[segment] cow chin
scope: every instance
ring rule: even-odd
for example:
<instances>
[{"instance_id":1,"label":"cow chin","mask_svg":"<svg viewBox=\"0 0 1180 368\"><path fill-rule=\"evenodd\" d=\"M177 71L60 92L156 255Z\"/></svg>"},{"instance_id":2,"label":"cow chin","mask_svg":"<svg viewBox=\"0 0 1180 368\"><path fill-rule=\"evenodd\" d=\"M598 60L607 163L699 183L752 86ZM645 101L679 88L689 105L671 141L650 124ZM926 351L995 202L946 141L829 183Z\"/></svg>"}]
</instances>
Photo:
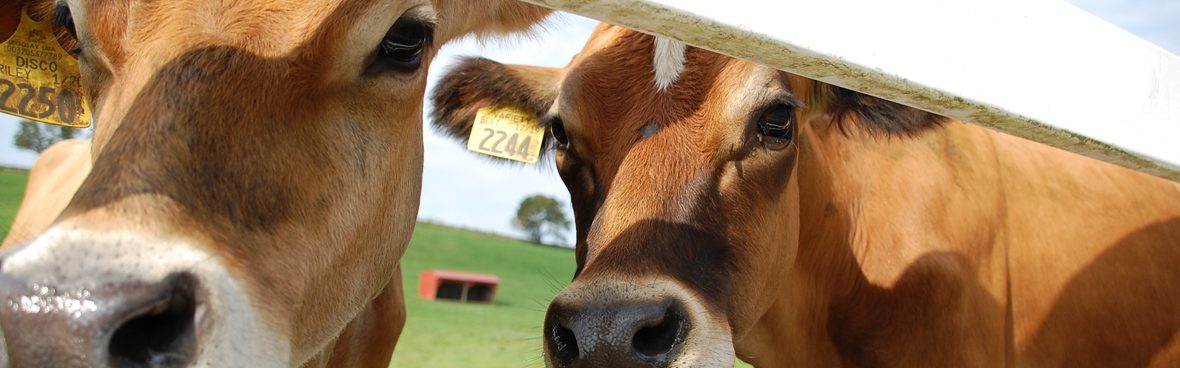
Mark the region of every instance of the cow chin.
<instances>
[{"instance_id":1,"label":"cow chin","mask_svg":"<svg viewBox=\"0 0 1180 368\"><path fill-rule=\"evenodd\" d=\"M545 356L548 367L731 367L735 359L730 327L724 315L708 305L695 293L680 283L666 278L630 279L615 279L608 277L576 281L556 296L550 305L545 323Z\"/></svg>"},{"instance_id":2,"label":"cow chin","mask_svg":"<svg viewBox=\"0 0 1180 368\"><path fill-rule=\"evenodd\" d=\"M290 348L286 340L263 321L247 293L217 258L186 239L155 238L141 234L97 232L59 226L46 232L29 243L6 252L0 260L0 322L8 351L0 353L0 363L13 366L49 366L70 367L111 366L177 367L188 366L247 366L251 367L288 366Z\"/></svg>"}]
</instances>

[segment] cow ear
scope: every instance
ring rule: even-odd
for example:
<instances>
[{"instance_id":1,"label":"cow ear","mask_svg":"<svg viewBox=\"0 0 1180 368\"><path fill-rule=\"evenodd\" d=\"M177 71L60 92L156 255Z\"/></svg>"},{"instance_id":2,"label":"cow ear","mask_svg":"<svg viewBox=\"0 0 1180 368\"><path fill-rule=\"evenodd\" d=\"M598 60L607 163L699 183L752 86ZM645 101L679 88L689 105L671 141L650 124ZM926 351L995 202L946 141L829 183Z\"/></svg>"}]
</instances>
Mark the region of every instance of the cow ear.
<instances>
[{"instance_id":1,"label":"cow ear","mask_svg":"<svg viewBox=\"0 0 1180 368\"><path fill-rule=\"evenodd\" d=\"M436 11L438 15L440 27L435 32L436 39L444 42L472 34L480 37L504 35L526 30L541 22L554 12L550 9L514 0L451 0L449 1L436 1Z\"/></svg>"},{"instance_id":2,"label":"cow ear","mask_svg":"<svg viewBox=\"0 0 1180 368\"><path fill-rule=\"evenodd\" d=\"M483 58L464 58L441 77L431 96L432 109L431 113L432 125L440 131L462 142L466 142L470 134L478 111L482 108L497 106L512 107L534 115L539 119L545 115L556 98L562 69L541 67L502 64Z\"/></svg>"}]
</instances>

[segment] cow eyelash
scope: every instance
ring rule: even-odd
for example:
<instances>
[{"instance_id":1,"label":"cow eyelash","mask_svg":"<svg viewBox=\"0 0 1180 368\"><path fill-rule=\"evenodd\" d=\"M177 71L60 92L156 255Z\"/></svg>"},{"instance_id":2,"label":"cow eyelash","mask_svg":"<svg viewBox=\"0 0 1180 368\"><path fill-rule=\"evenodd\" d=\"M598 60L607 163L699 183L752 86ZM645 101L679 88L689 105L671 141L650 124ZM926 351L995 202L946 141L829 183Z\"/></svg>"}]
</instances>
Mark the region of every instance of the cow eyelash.
<instances>
[{"instance_id":1,"label":"cow eyelash","mask_svg":"<svg viewBox=\"0 0 1180 368\"><path fill-rule=\"evenodd\" d=\"M559 116L554 116L543 119L539 125L545 128L548 133L557 147L568 147L569 143L570 143L568 135L565 129L563 120Z\"/></svg>"},{"instance_id":2,"label":"cow eyelash","mask_svg":"<svg viewBox=\"0 0 1180 368\"><path fill-rule=\"evenodd\" d=\"M77 37L77 33L75 23L71 12L68 6L64 4L56 4L53 22L55 28L64 28L72 36Z\"/></svg>"},{"instance_id":3,"label":"cow eyelash","mask_svg":"<svg viewBox=\"0 0 1180 368\"><path fill-rule=\"evenodd\" d=\"M67 4L57 4L55 8L53 19L53 24L55 28L64 29L75 40L72 48L66 51L70 54L77 56L81 51L81 42L78 41L78 35L74 19L71 11Z\"/></svg>"},{"instance_id":4,"label":"cow eyelash","mask_svg":"<svg viewBox=\"0 0 1180 368\"><path fill-rule=\"evenodd\" d=\"M785 148L793 141L796 122L795 121L794 112L802 103L792 96L787 95L773 99L764 107L759 109L753 120L754 135L757 141L762 147L774 150Z\"/></svg>"},{"instance_id":5,"label":"cow eyelash","mask_svg":"<svg viewBox=\"0 0 1180 368\"><path fill-rule=\"evenodd\" d=\"M433 42L433 33L434 27L432 23L414 19L403 19L396 22L387 32L381 41L367 70L368 74L377 74L384 71L407 73L419 70L422 66L427 46Z\"/></svg>"}]
</instances>

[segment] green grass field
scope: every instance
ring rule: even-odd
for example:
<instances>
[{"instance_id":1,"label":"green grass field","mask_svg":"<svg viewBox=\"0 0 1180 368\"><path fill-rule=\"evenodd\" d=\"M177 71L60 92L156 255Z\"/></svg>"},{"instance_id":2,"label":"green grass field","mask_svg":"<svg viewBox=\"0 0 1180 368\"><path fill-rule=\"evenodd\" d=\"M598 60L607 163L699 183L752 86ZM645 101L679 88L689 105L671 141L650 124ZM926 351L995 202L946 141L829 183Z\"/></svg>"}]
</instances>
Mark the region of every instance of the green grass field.
<instances>
[{"instance_id":1,"label":"green grass field","mask_svg":"<svg viewBox=\"0 0 1180 368\"><path fill-rule=\"evenodd\" d=\"M6 237L13 220L18 209L24 193L28 176L27 171L11 169L0 169L0 240Z\"/></svg>"},{"instance_id":2,"label":"green grass field","mask_svg":"<svg viewBox=\"0 0 1180 368\"><path fill-rule=\"evenodd\" d=\"M514 367L544 367L541 357L541 325L548 302L571 279L574 268L574 253L570 250L541 246L507 238L427 223L418 223L409 247L402 261L405 297L409 317L390 367L464 367L487 368ZM495 274L502 279L496 302L492 304L465 304L443 301L426 301L417 296L418 275L421 271L433 268ZM0 238L6 235L24 192L27 172L0 169Z\"/></svg>"},{"instance_id":3,"label":"green grass field","mask_svg":"<svg viewBox=\"0 0 1180 368\"><path fill-rule=\"evenodd\" d=\"M548 301L571 279L574 269L574 253L569 250L540 246L510 239L419 222L402 263L403 267L408 320L393 357L392 367L543 367L541 356L541 326ZM502 279L495 304L487 305L424 300L416 295L419 271L434 268L495 274Z\"/></svg>"},{"instance_id":4,"label":"green grass field","mask_svg":"<svg viewBox=\"0 0 1180 368\"><path fill-rule=\"evenodd\" d=\"M421 222L417 225L403 264L408 320L390 367L476 367L481 368L542 367L541 328L548 303L557 292L569 282L574 270L574 253L570 250L541 246L520 241ZM438 268L496 274L502 279L495 305L468 304L425 301L416 295L419 271L430 268ZM751 366L739 361L734 366L740 368Z\"/></svg>"}]
</instances>

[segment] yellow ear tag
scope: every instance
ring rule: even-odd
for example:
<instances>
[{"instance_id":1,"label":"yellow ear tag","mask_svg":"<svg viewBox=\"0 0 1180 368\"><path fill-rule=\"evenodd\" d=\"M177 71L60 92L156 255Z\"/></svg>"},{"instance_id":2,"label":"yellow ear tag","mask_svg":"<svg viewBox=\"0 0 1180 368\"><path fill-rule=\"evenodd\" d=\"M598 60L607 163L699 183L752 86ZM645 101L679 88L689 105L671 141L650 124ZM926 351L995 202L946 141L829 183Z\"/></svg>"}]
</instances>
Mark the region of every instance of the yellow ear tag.
<instances>
[{"instance_id":1,"label":"yellow ear tag","mask_svg":"<svg viewBox=\"0 0 1180 368\"><path fill-rule=\"evenodd\" d=\"M22 13L19 26L9 39L0 44L0 112L50 124L79 128L89 127L90 123L90 111L82 90L78 61L63 49L56 40L51 21L37 22L27 16L27 8Z\"/></svg>"},{"instance_id":2,"label":"yellow ear tag","mask_svg":"<svg viewBox=\"0 0 1180 368\"><path fill-rule=\"evenodd\" d=\"M545 129L538 125L538 120L535 115L514 107L506 106L493 106L479 109L466 147L471 151L477 152L492 156L528 163L535 163L538 159L542 144Z\"/></svg>"}]
</instances>

